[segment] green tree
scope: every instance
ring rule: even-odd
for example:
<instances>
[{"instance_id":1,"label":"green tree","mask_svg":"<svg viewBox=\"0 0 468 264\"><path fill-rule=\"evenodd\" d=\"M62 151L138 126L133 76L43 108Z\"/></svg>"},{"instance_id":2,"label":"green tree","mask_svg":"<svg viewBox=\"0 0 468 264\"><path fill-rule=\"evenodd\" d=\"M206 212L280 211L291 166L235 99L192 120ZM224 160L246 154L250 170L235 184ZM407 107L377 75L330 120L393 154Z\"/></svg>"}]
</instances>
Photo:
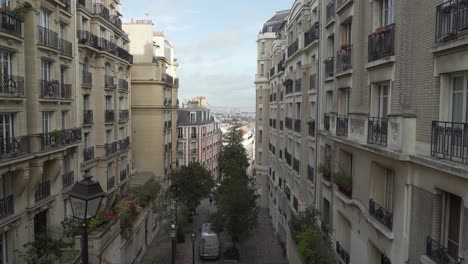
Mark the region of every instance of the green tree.
<instances>
[{"instance_id":1,"label":"green tree","mask_svg":"<svg viewBox=\"0 0 468 264\"><path fill-rule=\"evenodd\" d=\"M187 166L183 166L172 174L171 182L171 186L169 187L169 191L173 199L178 203L183 205L192 212L199 205L201 200L208 197L215 183L210 172L199 163L197 162L192 162Z\"/></svg>"},{"instance_id":2,"label":"green tree","mask_svg":"<svg viewBox=\"0 0 468 264\"><path fill-rule=\"evenodd\" d=\"M249 164L248 161L246 151L242 143L243 141L242 132L239 125L233 125L224 136L223 140L224 144L219 158L220 168L223 174L223 179L228 180L233 177L237 178L245 176L245 172Z\"/></svg>"},{"instance_id":3,"label":"green tree","mask_svg":"<svg viewBox=\"0 0 468 264\"><path fill-rule=\"evenodd\" d=\"M24 244L25 251L20 253L20 256L24 259L27 264L52 264L62 256L62 248L68 247L71 245L66 243L61 239L55 239L45 234L36 237L34 241Z\"/></svg>"}]
</instances>

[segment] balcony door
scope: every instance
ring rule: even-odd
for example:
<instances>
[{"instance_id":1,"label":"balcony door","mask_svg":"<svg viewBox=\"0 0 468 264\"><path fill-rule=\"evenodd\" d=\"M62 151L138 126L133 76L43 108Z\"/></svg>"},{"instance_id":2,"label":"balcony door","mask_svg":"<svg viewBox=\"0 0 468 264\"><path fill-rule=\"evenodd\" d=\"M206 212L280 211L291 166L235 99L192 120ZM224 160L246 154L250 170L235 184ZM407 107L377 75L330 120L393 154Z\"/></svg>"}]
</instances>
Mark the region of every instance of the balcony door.
<instances>
[{"instance_id":1,"label":"balcony door","mask_svg":"<svg viewBox=\"0 0 468 264\"><path fill-rule=\"evenodd\" d=\"M49 12L46 10L41 8L40 11L40 26L44 29L49 29L50 27L50 12Z\"/></svg>"},{"instance_id":2,"label":"balcony door","mask_svg":"<svg viewBox=\"0 0 468 264\"><path fill-rule=\"evenodd\" d=\"M453 77L452 82L452 90L451 103L452 107L451 112L451 121L461 123L468 123L468 94L467 90L468 86L467 81L467 75L463 76L457 76Z\"/></svg>"},{"instance_id":3,"label":"balcony door","mask_svg":"<svg viewBox=\"0 0 468 264\"><path fill-rule=\"evenodd\" d=\"M0 144L1 151L0 153L5 153L4 151L7 143L9 143L14 136L15 138L15 134L14 121L15 113L2 113L0 112Z\"/></svg>"},{"instance_id":4,"label":"balcony door","mask_svg":"<svg viewBox=\"0 0 468 264\"><path fill-rule=\"evenodd\" d=\"M455 195L450 193L445 193L444 198L444 210L442 215L444 219L443 224L442 230L444 231L442 235L444 244L447 248L448 254L453 257L459 257L460 242L461 220L462 201L461 197Z\"/></svg>"},{"instance_id":5,"label":"balcony door","mask_svg":"<svg viewBox=\"0 0 468 264\"><path fill-rule=\"evenodd\" d=\"M386 118L388 114L389 103L389 86L388 82L383 84L374 84L373 87L371 96L372 100L371 111L371 116L373 117Z\"/></svg>"},{"instance_id":6,"label":"balcony door","mask_svg":"<svg viewBox=\"0 0 468 264\"><path fill-rule=\"evenodd\" d=\"M53 112L47 111L49 112L42 112L42 127L43 133L48 133L54 130L53 121Z\"/></svg>"},{"instance_id":7,"label":"balcony door","mask_svg":"<svg viewBox=\"0 0 468 264\"><path fill-rule=\"evenodd\" d=\"M6 76L12 75L12 66L13 68L12 58L13 56L11 52L0 49L0 70L1 68L0 76L2 79L7 78L9 78ZM3 83L4 82L0 83L3 84Z\"/></svg>"},{"instance_id":8,"label":"balcony door","mask_svg":"<svg viewBox=\"0 0 468 264\"><path fill-rule=\"evenodd\" d=\"M340 115L348 115L349 111L350 93L350 89L348 88L344 88L346 89L340 89L339 96L339 107L338 111Z\"/></svg>"},{"instance_id":9,"label":"balcony door","mask_svg":"<svg viewBox=\"0 0 468 264\"><path fill-rule=\"evenodd\" d=\"M0 251L1 249L0 256L0 264L6 264L11 263L8 259L8 249L9 251L8 245L7 232L5 232L0 234Z\"/></svg>"},{"instance_id":10,"label":"balcony door","mask_svg":"<svg viewBox=\"0 0 468 264\"><path fill-rule=\"evenodd\" d=\"M50 61L42 60L41 61L41 79L46 81L50 81L51 79L51 69L52 63Z\"/></svg>"},{"instance_id":11,"label":"balcony door","mask_svg":"<svg viewBox=\"0 0 468 264\"><path fill-rule=\"evenodd\" d=\"M12 194L12 187L11 189L12 183L12 179L10 174L8 173L6 173L0 176L0 199L4 199L8 196ZM4 204L5 207L5 201L3 204Z\"/></svg>"}]
</instances>

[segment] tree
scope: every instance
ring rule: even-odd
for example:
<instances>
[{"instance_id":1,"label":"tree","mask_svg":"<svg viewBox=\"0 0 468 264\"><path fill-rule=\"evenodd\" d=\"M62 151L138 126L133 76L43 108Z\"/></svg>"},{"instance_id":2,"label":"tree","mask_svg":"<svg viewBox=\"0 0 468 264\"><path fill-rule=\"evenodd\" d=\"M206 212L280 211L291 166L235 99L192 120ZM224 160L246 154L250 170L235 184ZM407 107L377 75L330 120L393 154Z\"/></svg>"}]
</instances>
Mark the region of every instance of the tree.
<instances>
[{"instance_id":1,"label":"tree","mask_svg":"<svg viewBox=\"0 0 468 264\"><path fill-rule=\"evenodd\" d=\"M201 200L208 197L215 183L209 171L197 162L192 162L187 166L183 166L174 173L173 172L171 180L172 182L169 191L173 198L179 203L183 205L192 212L199 205Z\"/></svg>"},{"instance_id":2,"label":"tree","mask_svg":"<svg viewBox=\"0 0 468 264\"><path fill-rule=\"evenodd\" d=\"M44 234L40 235L33 241L23 245L25 249L25 252L21 252L20 255L25 261L28 264L52 264L62 256L62 249L71 245L66 243L61 239L55 239L48 235Z\"/></svg>"},{"instance_id":3,"label":"tree","mask_svg":"<svg viewBox=\"0 0 468 264\"><path fill-rule=\"evenodd\" d=\"M224 136L223 140L224 144L219 158L220 168L223 174L225 180L229 180L230 178L234 177L238 178L244 176L246 170L249 165L245 148L242 144L243 140L242 133L239 125L233 125Z\"/></svg>"}]
</instances>

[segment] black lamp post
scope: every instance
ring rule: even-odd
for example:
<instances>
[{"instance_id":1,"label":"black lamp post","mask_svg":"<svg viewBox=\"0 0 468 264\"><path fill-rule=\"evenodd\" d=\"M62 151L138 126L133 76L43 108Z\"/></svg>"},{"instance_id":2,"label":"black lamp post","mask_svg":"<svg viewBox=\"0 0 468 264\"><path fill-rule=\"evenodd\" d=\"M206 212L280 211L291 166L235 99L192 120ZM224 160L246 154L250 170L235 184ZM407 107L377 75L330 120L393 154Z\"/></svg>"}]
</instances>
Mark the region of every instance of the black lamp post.
<instances>
[{"instance_id":1,"label":"black lamp post","mask_svg":"<svg viewBox=\"0 0 468 264\"><path fill-rule=\"evenodd\" d=\"M170 226L169 233L170 237L172 240L172 259L171 263L174 264L175 262L175 246L176 230L176 225L173 223L171 223L171 228Z\"/></svg>"},{"instance_id":2,"label":"black lamp post","mask_svg":"<svg viewBox=\"0 0 468 264\"><path fill-rule=\"evenodd\" d=\"M88 264L88 237L87 228L88 220L96 216L100 205L105 194L100 186L99 182L90 180L93 176L86 174L83 180L76 182L68 194L69 194L71 203L72 212L74 217L80 219L84 221L83 227L81 243L82 257L82 264Z\"/></svg>"},{"instance_id":3,"label":"black lamp post","mask_svg":"<svg viewBox=\"0 0 468 264\"><path fill-rule=\"evenodd\" d=\"M193 231L191 235L192 245L192 256L193 264L195 264L195 244L196 236L194 232Z\"/></svg>"}]
</instances>

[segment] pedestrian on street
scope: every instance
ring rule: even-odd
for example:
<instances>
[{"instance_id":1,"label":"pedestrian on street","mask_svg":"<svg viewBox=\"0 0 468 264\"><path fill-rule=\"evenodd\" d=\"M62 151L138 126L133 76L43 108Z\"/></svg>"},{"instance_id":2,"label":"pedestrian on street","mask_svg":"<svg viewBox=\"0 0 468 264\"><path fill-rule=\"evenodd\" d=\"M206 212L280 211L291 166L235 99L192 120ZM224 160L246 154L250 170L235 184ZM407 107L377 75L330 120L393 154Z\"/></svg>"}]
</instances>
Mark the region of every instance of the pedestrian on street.
<instances>
[{"instance_id":1,"label":"pedestrian on street","mask_svg":"<svg viewBox=\"0 0 468 264\"><path fill-rule=\"evenodd\" d=\"M209 198L209 205L211 206L213 200L211 195Z\"/></svg>"}]
</instances>

